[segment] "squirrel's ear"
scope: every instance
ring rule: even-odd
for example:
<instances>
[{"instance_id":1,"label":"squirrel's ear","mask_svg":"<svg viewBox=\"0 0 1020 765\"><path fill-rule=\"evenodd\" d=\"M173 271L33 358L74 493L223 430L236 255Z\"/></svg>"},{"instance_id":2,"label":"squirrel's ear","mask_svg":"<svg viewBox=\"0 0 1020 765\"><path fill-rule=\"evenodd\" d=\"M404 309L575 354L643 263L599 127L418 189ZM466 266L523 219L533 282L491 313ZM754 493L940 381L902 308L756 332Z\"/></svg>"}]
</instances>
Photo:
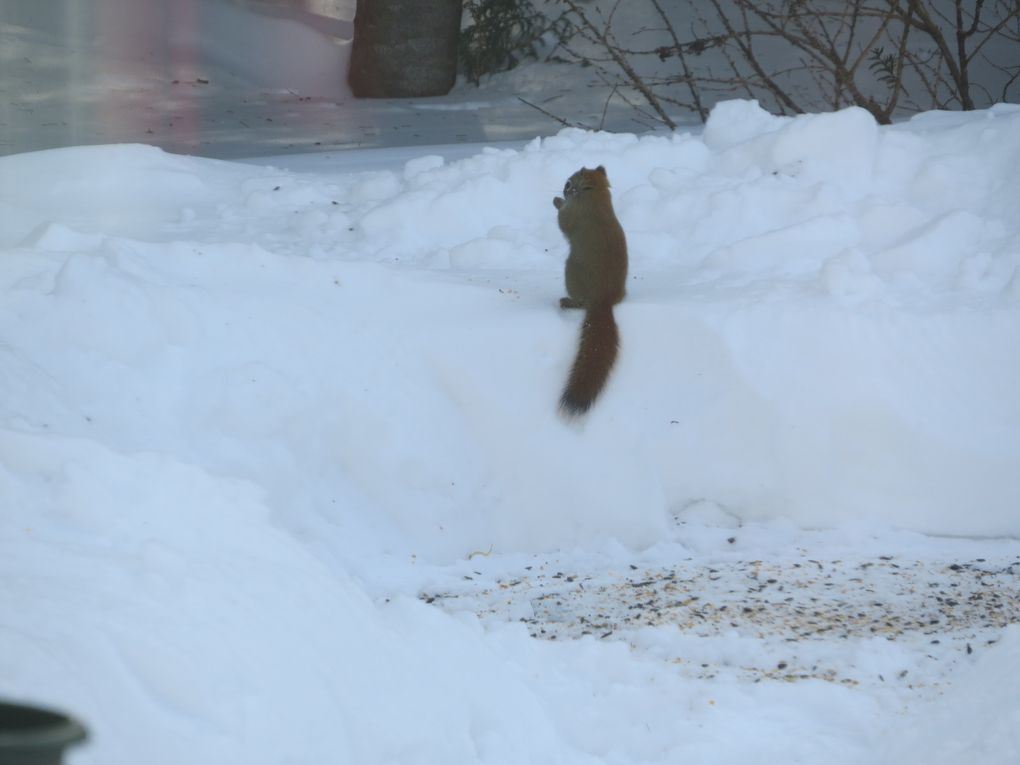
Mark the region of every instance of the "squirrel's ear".
<instances>
[{"instance_id":1,"label":"squirrel's ear","mask_svg":"<svg viewBox=\"0 0 1020 765\"><path fill-rule=\"evenodd\" d=\"M605 176L606 175L606 171L603 165L599 165L596 169L596 171L601 173L601 174Z\"/></svg>"}]
</instances>

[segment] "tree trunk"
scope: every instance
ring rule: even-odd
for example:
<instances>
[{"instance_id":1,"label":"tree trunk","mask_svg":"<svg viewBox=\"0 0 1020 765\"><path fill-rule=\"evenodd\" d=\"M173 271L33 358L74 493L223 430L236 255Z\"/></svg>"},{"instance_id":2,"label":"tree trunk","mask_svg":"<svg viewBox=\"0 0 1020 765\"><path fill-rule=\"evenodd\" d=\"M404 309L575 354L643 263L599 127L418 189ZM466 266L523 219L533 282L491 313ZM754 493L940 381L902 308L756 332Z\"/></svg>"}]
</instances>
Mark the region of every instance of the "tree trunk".
<instances>
[{"instance_id":1,"label":"tree trunk","mask_svg":"<svg viewBox=\"0 0 1020 765\"><path fill-rule=\"evenodd\" d=\"M425 97L445 94L453 87L456 77L457 53L463 0L357 0L354 34L348 81L356 97L373 98Z\"/></svg>"}]
</instances>

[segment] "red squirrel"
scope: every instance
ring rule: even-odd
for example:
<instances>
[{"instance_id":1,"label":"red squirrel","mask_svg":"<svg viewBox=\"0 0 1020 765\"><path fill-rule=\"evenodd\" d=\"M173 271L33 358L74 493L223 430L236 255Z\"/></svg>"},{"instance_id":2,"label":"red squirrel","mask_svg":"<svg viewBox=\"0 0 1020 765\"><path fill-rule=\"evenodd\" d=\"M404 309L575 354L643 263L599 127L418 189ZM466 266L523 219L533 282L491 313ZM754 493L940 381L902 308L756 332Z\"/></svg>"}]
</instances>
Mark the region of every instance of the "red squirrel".
<instances>
[{"instance_id":1,"label":"red squirrel","mask_svg":"<svg viewBox=\"0 0 1020 765\"><path fill-rule=\"evenodd\" d=\"M565 268L566 297L560 299L560 308L582 308L585 312L577 354L560 401L561 410L572 417L588 411L604 386L618 354L619 334L612 307L624 299L628 260L625 235L613 209L608 178L604 166L593 169L581 168L565 182L563 197L555 197L553 203L558 212L558 223L570 246Z\"/></svg>"}]
</instances>

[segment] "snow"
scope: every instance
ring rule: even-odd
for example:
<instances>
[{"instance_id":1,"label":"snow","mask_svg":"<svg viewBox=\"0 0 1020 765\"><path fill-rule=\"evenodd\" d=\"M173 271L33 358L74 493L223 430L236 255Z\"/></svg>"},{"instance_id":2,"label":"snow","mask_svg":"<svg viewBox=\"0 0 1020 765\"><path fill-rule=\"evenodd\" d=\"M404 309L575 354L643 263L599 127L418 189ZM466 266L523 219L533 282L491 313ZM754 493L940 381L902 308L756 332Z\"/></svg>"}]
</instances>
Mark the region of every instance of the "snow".
<instances>
[{"instance_id":1,"label":"snow","mask_svg":"<svg viewBox=\"0 0 1020 765\"><path fill-rule=\"evenodd\" d=\"M702 134L637 135L567 131L517 147L372 153L238 163L179 156L140 144L76 147L0 157L0 581L0 693L74 710L90 726L92 742L69 757L73 763L535 762L967 762L1005 765L1018 759L1020 608L1020 362L1013 351L1020 328L1020 108L1005 105L963 116L929 113L895 127L878 127L861 109L781 119L744 100L719 104ZM580 317L557 309L566 247L551 202L571 171L605 164L632 258L627 300L616 309L623 349L606 391L584 420L564 422L555 406L575 349Z\"/></svg>"},{"instance_id":2,"label":"snow","mask_svg":"<svg viewBox=\"0 0 1020 765\"><path fill-rule=\"evenodd\" d=\"M1017 692L1010 679L1020 667L1020 631L1011 626L996 651L981 658L957 683L952 694L930 705L923 720L893 744L885 754L888 762L908 762L951 763L966 759L970 761L993 763L1007 763L1014 760L1020 744L1020 706L1017 702Z\"/></svg>"}]
</instances>

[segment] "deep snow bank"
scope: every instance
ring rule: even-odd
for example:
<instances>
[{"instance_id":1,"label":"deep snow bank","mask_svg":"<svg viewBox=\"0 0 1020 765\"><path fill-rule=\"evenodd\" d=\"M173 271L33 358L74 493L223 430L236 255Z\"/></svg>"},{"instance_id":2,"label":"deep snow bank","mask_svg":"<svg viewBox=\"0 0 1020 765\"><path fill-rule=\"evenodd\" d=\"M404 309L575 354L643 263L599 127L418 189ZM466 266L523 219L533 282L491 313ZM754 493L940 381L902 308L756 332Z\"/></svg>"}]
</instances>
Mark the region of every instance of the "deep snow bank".
<instances>
[{"instance_id":1,"label":"deep snow bank","mask_svg":"<svg viewBox=\"0 0 1020 765\"><path fill-rule=\"evenodd\" d=\"M0 435L0 490L4 498L4 523L0 541L0 607L0 667L3 694L72 708L89 722L93 741L74 762L228 763L403 762L479 761L509 763L563 756L562 746L531 691L479 639L479 630L406 599L376 607L350 578L329 569L266 520L270 512L251 484L220 479L154 454L124 455L79 439L5 432Z\"/></svg>"},{"instance_id":2,"label":"deep snow bank","mask_svg":"<svg viewBox=\"0 0 1020 765\"><path fill-rule=\"evenodd\" d=\"M7 357L6 423L93 438L121 450L151 449L263 487L285 524L385 524L410 539L399 549L446 558L481 549L545 549L606 535L640 546L660 536L667 513L706 498L745 518L787 516L814 525L866 518L942 534L1020 534L1015 508L1020 500L1020 365L1012 351L1020 325L1020 188L1012 170L1020 153L1020 111L1005 106L967 118L931 116L882 130L861 109L789 119L770 116L750 102L728 102L715 109L703 136L639 137L567 131L517 152L488 150L450 165L437 156L414 159L397 171L310 175L176 157L140 146L75 149L7 157L1 163ZM550 201L569 171L601 163L608 167L633 258L628 301L617 310L625 347L607 392L587 421L568 427L553 406L574 349L579 317L556 310L564 248Z\"/></svg>"}]
</instances>

